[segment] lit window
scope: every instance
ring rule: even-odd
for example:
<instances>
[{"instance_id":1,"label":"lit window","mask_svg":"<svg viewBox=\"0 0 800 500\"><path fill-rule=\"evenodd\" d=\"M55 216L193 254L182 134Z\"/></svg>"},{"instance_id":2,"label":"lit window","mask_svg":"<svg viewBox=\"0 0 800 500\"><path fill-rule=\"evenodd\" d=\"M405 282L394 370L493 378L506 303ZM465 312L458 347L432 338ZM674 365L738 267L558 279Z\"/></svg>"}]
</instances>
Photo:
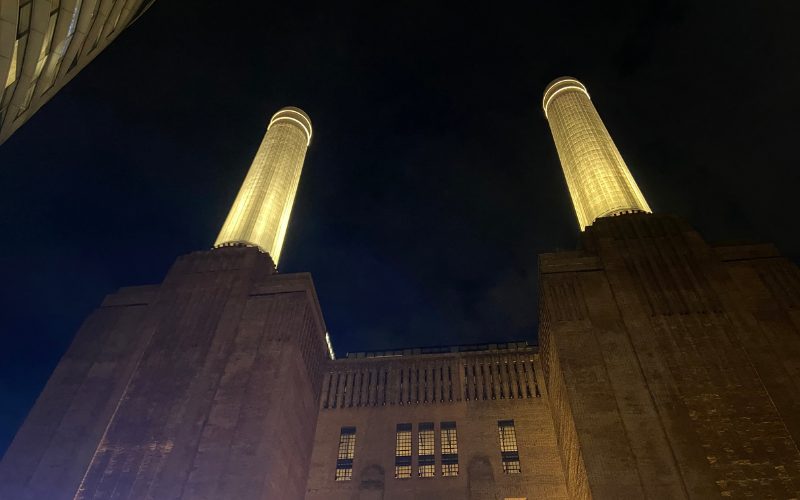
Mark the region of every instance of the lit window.
<instances>
[{"instance_id":1,"label":"lit window","mask_svg":"<svg viewBox=\"0 0 800 500\"><path fill-rule=\"evenodd\" d=\"M395 474L395 478L401 479L410 478L411 474L412 439L411 434L412 428L409 422L404 424L398 424L396 430Z\"/></svg>"},{"instance_id":2,"label":"lit window","mask_svg":"<svg viewBox=\"0 0 800 500\"><path fill-rule=\"evenodd\" d=\"M519 456L514 421L512 420L500 420L498 424L500 447L503 468L503 472L507 474L517 474L521 472Z\"/></svg>"},{"instance_id":3,"label":"lit window","mask_svg":"<svg viewBox=\"0 0 800 500\"><path fill-rule=\"evenodd\" d=\"M441 422L440 436L442 459L442 476L458 476L458 450L456 422Z\"/></svg>"},{"instance_id":4,"label":"lit window","mask_svg":"<svg viewBox=\"0 0 800 500\"><path fill-rule=\"evenodd\" d=\"M434 423L420 423L418 437L419 437L418 448L418 473L419 477L434 477L435 475L434 427Z\"/></svg>"},{"instance_id":5,"label":"lit window","mask_svg":"<svg viewBox=\"0 0 800 500\"><path fill-rule=\"evenodd\" d=\"M343 427L341 428L336 467L335 481L350 481L352 478L354 451L355 447L356 431L356 427Z\"/></svg>"}]
</instances>

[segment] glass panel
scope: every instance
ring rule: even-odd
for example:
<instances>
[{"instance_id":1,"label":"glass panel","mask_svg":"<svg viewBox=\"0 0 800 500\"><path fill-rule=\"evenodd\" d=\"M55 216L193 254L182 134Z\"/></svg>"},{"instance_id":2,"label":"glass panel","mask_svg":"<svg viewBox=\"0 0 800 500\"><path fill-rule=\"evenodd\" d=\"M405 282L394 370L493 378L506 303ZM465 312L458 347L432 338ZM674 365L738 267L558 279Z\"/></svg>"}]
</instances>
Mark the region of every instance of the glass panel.
<instances>
[{"instance_id":1,"label":"glass panel","mask_svg":"<svg viewBox=\"0 0 800 500\"><path fill-rule=\"evenodd\" d=\"M404 479L411 477L411 459L412 447L411 424L397 424L396 441L395 464L395 478Z\"/></svg>"},{"instance_id":2,"label":"glass panel","mask_svg":"<svg viewBox=\"0 0 800 500\"><path fill-rule=\"evenodd\" d=\"M356 427L341 427L336 466L335 481L348 481L352 479L353 462L356 436Z\"/></svg>"},{"instance_id":3,"label":"glass panel","mask_svg":"<svg viewBox=\"0 0 800 500\"><path fill-rule=\"evenodd\" d=\"M521 472L514 421L511 420L498 421L498 426L501 455L504 473L509 474L515 474Z\"/></svg>"},{"instance_id":4,"label":"glass panel","mask_svg":"<svg viewBox=\"0 0 800 500\"><path fill-rule=\"evenodd\" d=\"M433 423L420 423L418 436L419 440L418 447L418 473L419 477L434 477L435 474L434 427Z\"/></svg>"},{"instance_id":5,"label":"glass panel","mask_svg":"<svg viewBox=\"0 0 800 500\"><path fill-rule=\"evenodd\" d=\"M440 440L442 459L442 476L458 476L458 453L457 432L455 422L441 422Z\"/></svg>"}]
</instances>

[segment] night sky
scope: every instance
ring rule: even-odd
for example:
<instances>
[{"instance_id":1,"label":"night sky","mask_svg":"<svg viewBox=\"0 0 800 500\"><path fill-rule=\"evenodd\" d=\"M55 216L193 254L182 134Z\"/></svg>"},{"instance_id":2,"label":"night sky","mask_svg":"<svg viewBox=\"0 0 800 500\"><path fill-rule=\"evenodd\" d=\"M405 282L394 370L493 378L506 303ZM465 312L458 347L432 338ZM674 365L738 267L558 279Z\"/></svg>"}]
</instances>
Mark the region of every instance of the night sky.
<instances>
[{"instance_id":1,"label":"night sky","mask_svg":"<svg viewBox=\"0 0 800 500\"><path fill-rule=\"evenodd\" d=\"M493 2L472 10L403 2L346 7L343 3L159 1L0 148L1 297L0 450L4 450L84 318L109 293L122 286L160 282L177 255L211 247L267 126L269 116L284 105L299 106L309 114L315 127L280 264L280 272L311 271L336 352L537 338L536 260L539 253L577 247L578 228L540 101L546 83L561 75L580 78L654 211L685 216L709 241L770 241L796 262L800 253L797 219L800 63L800 5L796 2L568 2L527 2L528 11Z\"/></svg>"}]
</instances>

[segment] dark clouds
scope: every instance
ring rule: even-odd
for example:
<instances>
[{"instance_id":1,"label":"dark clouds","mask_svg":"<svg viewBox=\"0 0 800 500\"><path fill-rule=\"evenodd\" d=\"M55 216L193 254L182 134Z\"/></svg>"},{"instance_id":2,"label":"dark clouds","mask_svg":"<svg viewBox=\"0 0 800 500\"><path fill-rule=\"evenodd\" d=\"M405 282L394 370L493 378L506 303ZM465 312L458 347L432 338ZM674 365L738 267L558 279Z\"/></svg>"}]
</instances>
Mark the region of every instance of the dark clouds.
<instances>
[{"instance_id":1,"label":"dark clouds","mask_svg":"<svg viewBox=\"0 0 800 500\"><path fill-rule=\"evenodd\" d=\"M346 6L341 3L160 1L0 149L0 220L4 243L0 252L6 285L2 290L3 361L0 365L1 446L9 440L84 317L109 292L124 285L158 282L177 255L211 245L261 138L269 115L284 105L299 105L311 115L315 129L281 263L282 272L311 271L337 351L536 338L536 254L577 245L577 227L546 123L539 107L542 89L551 79L567 73L585 81L601 114L654 210L685 216L710 239L771 240L795 260L800 252L794 204L800 44L795 25L799 12L794 2L528 2L525 11L499 4L473 10L422 4Z\"/></svg>"}]
</instances>

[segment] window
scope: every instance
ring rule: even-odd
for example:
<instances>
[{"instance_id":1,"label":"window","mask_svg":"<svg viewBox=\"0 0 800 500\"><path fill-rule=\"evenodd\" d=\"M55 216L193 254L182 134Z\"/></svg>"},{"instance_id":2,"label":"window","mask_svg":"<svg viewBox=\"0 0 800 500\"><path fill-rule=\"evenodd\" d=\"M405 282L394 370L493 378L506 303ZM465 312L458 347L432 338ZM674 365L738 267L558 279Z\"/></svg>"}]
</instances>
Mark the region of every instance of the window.
<instances>
[{"instance_id":1,"label":"window","mask_svg":"<svg viewBox=\"0 0 800 500\"><path fill-rule=\"evenodd\" d=\"M458 476L458 450L456 422L441 422L440 435L442 462L442 476Z\"/></svg>"},{"instance_id":2,"label":"window","mask_svg":"<svg viewBox=\"0 0 800 500\"><path fill-rule=\"evenodd\" d=\"M411 434L412 428L409 422L404 424L398 424L396 428L396 441L395 464L395 478L401 479L410 478L411 474L412 439Z\"/></svg>"},{"instance_id":3,"label":"window","mask_svg":"<svg viewBox=\"0 0 800 500\"><path fill-rule=\"evenodd\" d=\"M350 481L352 478L354 451L355 447L356 431L356 427L342 427L341 429L336 466L335 481Z\"/></svg>"},{"instance_id":4,"label":"window","mask_svg":"<svg viewBox=\"0 0 800 500\"><path fill-rule=\"evenodd\" d=\"M503 468L503 472L507 474L517 474L521 472L519 456L514 421L512 420L500 420L498 424L500 447Z\"/></svg>"},{"instance_id":5,"label":"window","mask_svg":"<svg viewBox=\"0 0 800 500\"><path fill-rule=\"evenodd\" d=\"M433 423L420 423L418 431L419 442L418 443L418 476L423 478L435 476L434 425Z\"/></svg>"}]
</instances>

